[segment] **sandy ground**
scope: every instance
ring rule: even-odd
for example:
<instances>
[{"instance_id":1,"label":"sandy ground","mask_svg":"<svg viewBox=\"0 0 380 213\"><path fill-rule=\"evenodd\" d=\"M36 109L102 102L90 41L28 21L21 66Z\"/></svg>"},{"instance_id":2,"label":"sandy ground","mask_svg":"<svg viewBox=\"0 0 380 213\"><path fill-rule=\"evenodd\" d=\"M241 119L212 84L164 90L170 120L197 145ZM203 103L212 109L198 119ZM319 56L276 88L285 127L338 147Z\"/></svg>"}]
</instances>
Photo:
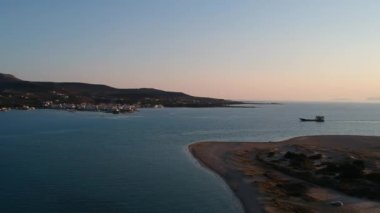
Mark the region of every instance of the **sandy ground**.
<instances>
[{"instance_id":1,"label":"sandy ground","mask_svg":"<svg viewBox=\"0 0 380 213\"><path fill-rule=\"evenodd\" d=\"M270 142L266 143L258 142L200 142L189 145L189 150L198 161L204 166L212 170L221 176L227 183L242 203L246 213L259 212L380 212L380 198L369 200L369 199L350 196L341 192L330 188L322 187L318 185L277 169L257 159L257 155L265 150L277 150L285 152L297 148L301 147L308 150L316 150L329 155L329 159L339 158L339 154L334 153L343 153L354 156L360 156L373 163L370 167L375 170L380 168L380 137L360 136L308 136L304 137L299 137L280 142ZM333 202L340 202L344 205L338 207L331 204Z\"/></svg>"}]
</instances>

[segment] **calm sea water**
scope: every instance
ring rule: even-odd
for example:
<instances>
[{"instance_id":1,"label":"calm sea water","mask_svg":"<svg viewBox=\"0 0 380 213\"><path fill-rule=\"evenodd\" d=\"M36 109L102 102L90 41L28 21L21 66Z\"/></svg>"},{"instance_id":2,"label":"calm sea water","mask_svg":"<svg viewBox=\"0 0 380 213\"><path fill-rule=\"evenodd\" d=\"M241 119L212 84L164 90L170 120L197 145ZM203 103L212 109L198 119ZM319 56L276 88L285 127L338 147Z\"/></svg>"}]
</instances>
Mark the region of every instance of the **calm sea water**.
<instances>
[{"instance_id":1,"label":"calm sea water","mask_svg":"<svg viewBox=\"0 0 380 213\"><path fill-rule=\"evenodd\" d=\"M72 113L60 111L39 110L35 111L12 111L0 114L0 212L102 212L157 213L165 212L218 213L243 212L239 202L220 178L199 165L187 152L187 145L196 141L212 140L235 141L274 141L302 135L331 134L351 134L380 135L380 104L300 104L290 103L283 105L266 105L253 109L222 108L202 109L147 109L131 115L118 115L84 112ZM311 117L317 114L324 114L328 120L324 123L300 123L297 117Z\"/></svg>"}]
</instances>

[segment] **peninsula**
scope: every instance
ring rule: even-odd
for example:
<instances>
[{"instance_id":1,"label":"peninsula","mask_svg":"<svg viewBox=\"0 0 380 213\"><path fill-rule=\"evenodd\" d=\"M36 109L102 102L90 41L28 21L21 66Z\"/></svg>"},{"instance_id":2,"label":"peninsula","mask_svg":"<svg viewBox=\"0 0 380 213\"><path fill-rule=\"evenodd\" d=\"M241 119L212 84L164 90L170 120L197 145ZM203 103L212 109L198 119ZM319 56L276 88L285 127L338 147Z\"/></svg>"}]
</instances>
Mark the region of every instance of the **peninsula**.
<instances>
[{"instance_id":1,"label":"peninsula","mask_svg":"<svg viewBox=\"0 0 380 213\"><path fill-rule=\"evenodd\" d=\"M119 112L126 112L133 111L141 107L227 107L233 104L242 104L243 102L220 99L193 96L180 92L170 92L150 88L130 89L119 89L104 85L80 83L34 82L21 80L12 75L0 73L0 109L6 110L10 108L23 109L45 108L92 111Z\"/></svg>"},{"instance_id":2,"label":"peninsula","mask_svg":"<svg viewBox=\"0 0 380 213\"><path fill-rule=\"evenodd\" d=\"M226 182L241 201L246 213L259 212L380 212L380 137L364 136L308 136L299 137L280 142L202 142L191 144L188 149L200 163L223 177Z\"/></svg>"}]
</instances>

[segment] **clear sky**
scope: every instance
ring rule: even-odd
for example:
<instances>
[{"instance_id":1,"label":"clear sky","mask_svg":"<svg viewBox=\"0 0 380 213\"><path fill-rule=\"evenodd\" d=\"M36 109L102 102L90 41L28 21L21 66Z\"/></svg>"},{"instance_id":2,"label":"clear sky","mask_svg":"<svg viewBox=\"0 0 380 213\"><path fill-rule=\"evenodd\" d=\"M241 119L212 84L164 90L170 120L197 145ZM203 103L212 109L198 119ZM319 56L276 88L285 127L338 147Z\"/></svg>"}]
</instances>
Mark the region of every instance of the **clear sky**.
<instances>
[{"instance_id":1,"label":"clear sky","mask_svg":"<svg viewBox=\"0 0 380 213\"><path fill-rule=\"evenodd\" d=\"M191 0L23 0L0 0L0 72L13 74L22 79L44 81L76 81L106 84L121 88L152 87L165 90L181 91L194 95L235 99L324 101L339 100L363 101L369 99L380 99L380 0Z\"/></svg>"}]
</instances>

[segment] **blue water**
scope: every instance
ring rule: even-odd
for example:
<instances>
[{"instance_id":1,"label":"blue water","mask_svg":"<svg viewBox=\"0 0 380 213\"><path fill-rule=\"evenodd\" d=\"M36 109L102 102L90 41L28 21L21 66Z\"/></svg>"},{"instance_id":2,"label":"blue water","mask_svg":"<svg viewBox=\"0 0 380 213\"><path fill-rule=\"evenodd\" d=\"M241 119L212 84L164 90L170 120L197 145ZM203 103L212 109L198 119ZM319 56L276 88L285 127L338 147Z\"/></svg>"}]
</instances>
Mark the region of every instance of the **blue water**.
<instances>
[{"instance_id":1,"label":"blue water","mask_svg":"<svg viewBox=\"0 0 380 213\"><path fill-rule=\"evenodd\" d=\"M202 109L147 109L131 115L118 115L84 112L71 113L62 111L37 110L33 111L13 111L0 113L0 212L105 212L152 213L165 212L218 213L243 212L240 203L220 178L202 167L189 155L186 148L191 142L209 140L238 141L274 141L302 135L333 134L349 134L380 135L380 104L310 104L290 103L283 105L266 105L253 109L222 108ZM300 123L297 117L310 117L320 113L326 116L326 123Z\"/></svg>"}]
</instances>

